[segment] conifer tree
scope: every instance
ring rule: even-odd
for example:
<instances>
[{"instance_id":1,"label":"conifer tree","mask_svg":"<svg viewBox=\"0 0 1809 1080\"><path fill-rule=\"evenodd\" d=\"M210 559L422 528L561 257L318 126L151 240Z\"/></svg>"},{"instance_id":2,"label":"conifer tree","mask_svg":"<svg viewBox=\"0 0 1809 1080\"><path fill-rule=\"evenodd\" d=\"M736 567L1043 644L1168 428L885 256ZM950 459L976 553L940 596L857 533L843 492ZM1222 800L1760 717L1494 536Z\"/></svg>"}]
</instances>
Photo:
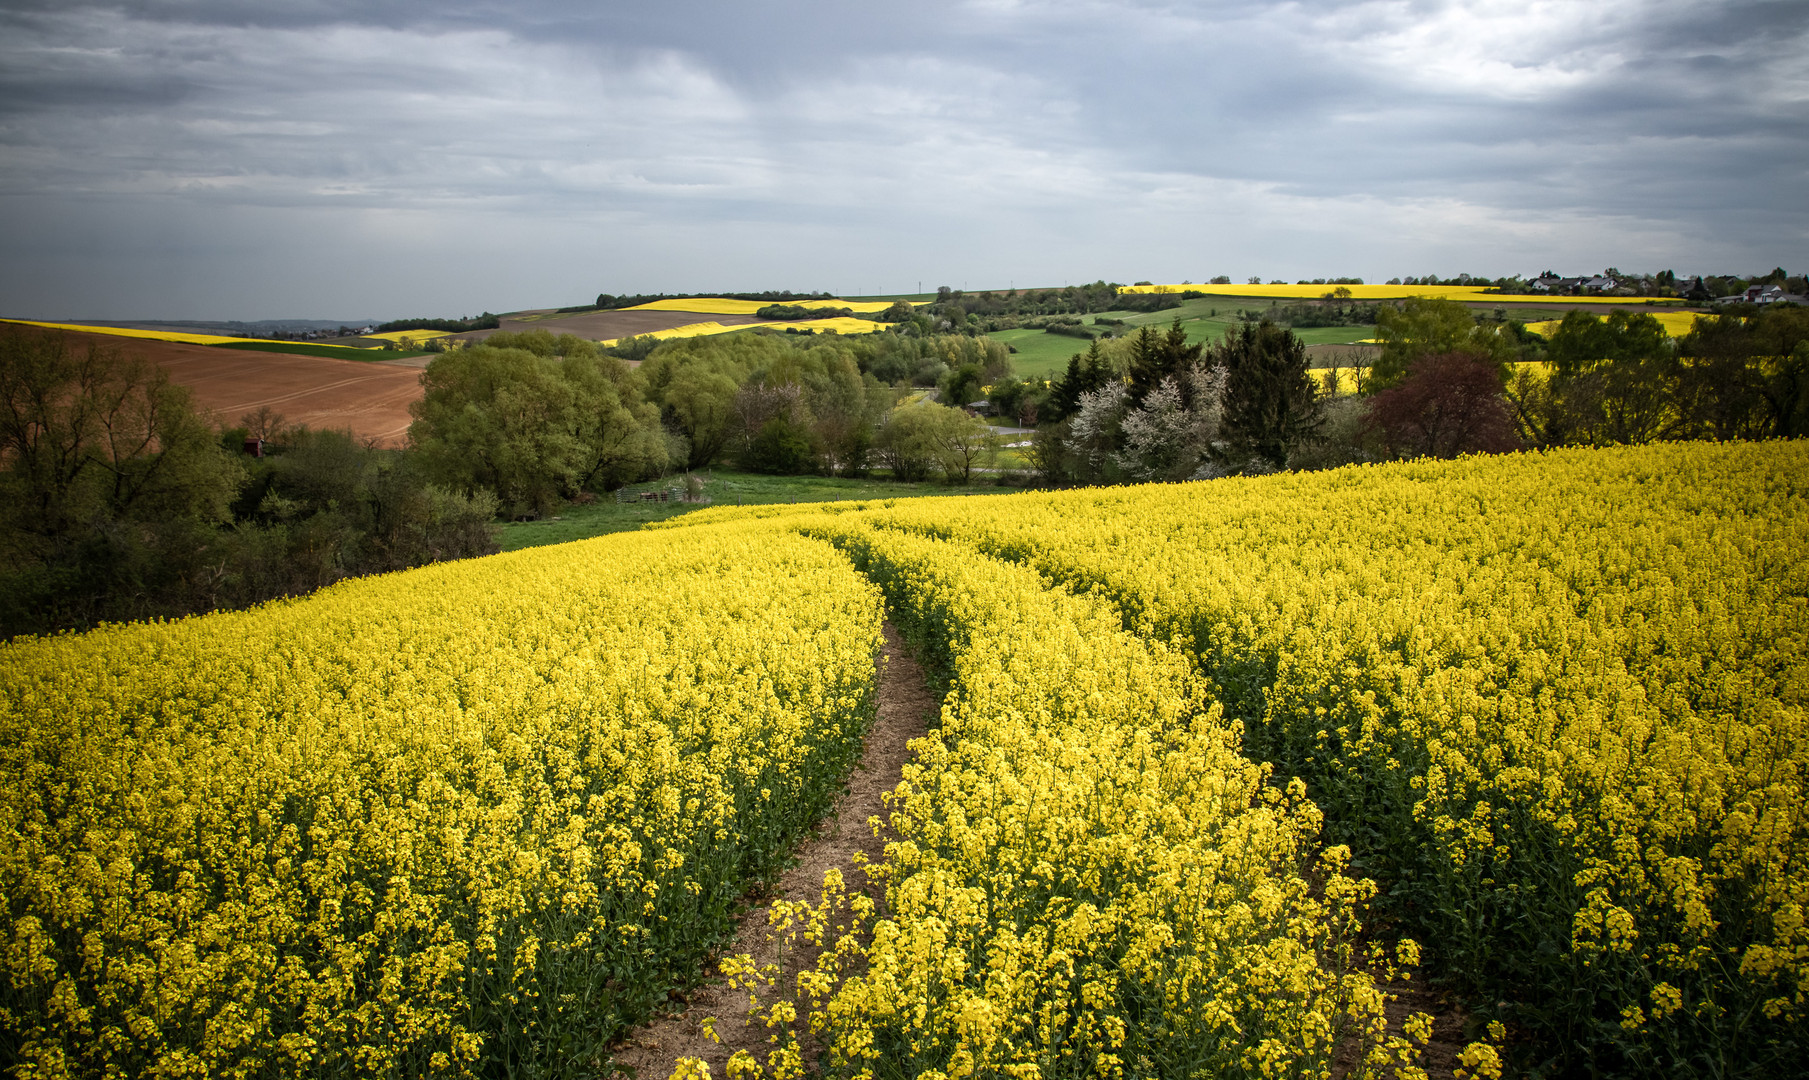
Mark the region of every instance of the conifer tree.
<instances>
[{"instance_id":1,"label":"conifer tree","mask_svg":"<svg viewBox=\"0 0 1809 1080\"><path fill-rule=\"evenodd\" d=\"M1318 434L1324 423L1321 407L1308 371L1305 346L1292 331L1266 320L1231 330L1211 352L1211 362L1226 369L1221 437L1224 441L1222 453L1229 464L1240 465L1256 458L1273 469L1284 468L1292 448Z\"/></svg>"},{"instance_id":2,"label":"conifer tree","mask_svg":"<svg viewBox=\"0 0 1809 1080\"><path fill-rule=\"evenodd\" d=\"M1189 343L1178 316L1166 332L1158 334L1152 327L1144 326L1131 341L1130 380L1130 401L1137 405L1167 378L1176 377L1178 385L1186 385L1189 380L1179 377L1200 360L1204 345Z\"/></svg>"},{"instance_id":3,"label":"conifer tree","mask_svg":"<svg viewBox=\"0 0 1809 1080\"><path fill-rule=\"evenodd\" d=\"M1064 375L1051 386L1051 402L1055 421L1072 415L1079 409L1081 395L1099 389L1114 377L1112 362L1102 349L1098 339L1094 339L1086 354L1077 354L1071 357Z\"/></svg>"}]
</instances>

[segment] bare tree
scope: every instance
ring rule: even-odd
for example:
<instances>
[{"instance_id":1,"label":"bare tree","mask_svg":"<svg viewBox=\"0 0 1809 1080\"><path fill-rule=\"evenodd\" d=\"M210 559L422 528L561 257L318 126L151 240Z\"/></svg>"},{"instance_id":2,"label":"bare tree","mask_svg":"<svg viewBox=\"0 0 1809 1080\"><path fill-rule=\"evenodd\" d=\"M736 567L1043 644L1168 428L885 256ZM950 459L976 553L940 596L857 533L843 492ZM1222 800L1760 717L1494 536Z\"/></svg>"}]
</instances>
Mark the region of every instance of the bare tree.
<instances>
[{"instance_id":1,"label":"bare tree","mask_svg":"<svg viewBox=\"0 0 1809 1080\"><path fill-rule=\"evenodd\" d=\"M762 381L748 381L736 394L734 408L740 420L744 448L751 444L752 440L768 422L776 418L796 419L802 402L802 389L795 383L768 384Z\"/></svg>"},{"instance_id":2,"label":"bare tree","mask_svg":"<svg viewBox=\"0 0 1809 1080\"><path fill-rule=\"evenodd\" d=\"M272 442L284 428L286 420L283 414L275 411L267 404L240 417L239 422L247 431L249 437Z\"/></svg>"}]
</instances>

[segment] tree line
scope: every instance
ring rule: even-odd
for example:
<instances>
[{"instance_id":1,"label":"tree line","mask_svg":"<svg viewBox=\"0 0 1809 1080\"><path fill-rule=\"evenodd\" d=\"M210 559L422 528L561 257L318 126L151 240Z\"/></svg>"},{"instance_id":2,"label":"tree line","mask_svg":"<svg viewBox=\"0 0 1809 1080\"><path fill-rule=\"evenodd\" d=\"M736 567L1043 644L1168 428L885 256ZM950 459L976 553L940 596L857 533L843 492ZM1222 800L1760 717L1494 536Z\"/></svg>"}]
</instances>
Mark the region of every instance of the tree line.
<instances>
[{"instance_id":1,"label":"tree line","mask_svg":"<svg viewBox=\"0 0 1809 1080\"><path fill-rule=\"evenodd\" d=\"M242 606L309 591L348 576L495 551L492 521L536 517L639 481L725 463L750 471L968 481L995 465L1000 436L960 406L976 403L1025 430L1026 480L1053 485L1196 479L1410 457L1659 440L1801 437L1809 421L1809 310L1780 306L1709 316L1675 340L1647 313L1569 314L1548 338L1449 301L1415 299L1376 308L1378 351L1355 350L1315 369L1290 328L1254 314L1214 342L1192 342L1180 322L1089 342L1054 380L1020 379L1002 342L969 332L938 332L937 316L915 311L888 332L846 337L764 331L659 342L640 338L609 347L544 330L507 334L436 355L426 369L407 450L374 449L341 432L307 432L264 410L228 426L204 417L157 368L109 349L22 327L0 332L0 520L0 635ZM249 438L269 456L244 454Z\"/></svg>"},{"instance_id":2,"label":"tree line","mask_svg":"<svg viewBox=\"0 0 1809 1080\"><path fill-rule=\"evenodd\" d=\"M500 316L485 311L482 315L475 317L466 316L458 319L438 318L413 318L389 321L376 327L376 333L417 330L429 330L453 333L486 329L496 329L500 324Z\"/></svg>"},{"instance_id":3,"label":"tree line","mask_svg":"<svg viewBox=\"0 0 1809 1080\"><path fill-rule=\"evenodd\" d=\"M295 429L265 409L224 430L194 409L188 393L155 366L102 345L74 345L65 335L18 328L0 332L0 600L0 637L249 605L316 589L343 578L498 550L490 528L498 503L486 490L443 487L425 475L417 458L403 452L372 449L342 432ZM242 451L252 437L262 437L277 453L258 459Z\"/></svg>"},{"instance_id":4,"label":"tree line","mask_svg":"<svg viewBox=\"0 0 1809 1080\"><path fill-rule=\"evenodd\" d=\"M1187 300L1206 296L1203 292L1188 290L1169 293L1121 293L1122 285L1101 280L1090 284L1059 288L992 291L969 293L946 286L939 287L935 300L916 314L925 332L979 334L1024 327L1053 328L1069 325L1078 326L1078 316L1109 311L1149 313L1175 308Z\"/></svg>"},{"instance_id":5,"label":"tree line","mask_svg":"<svg viewBox=\"0 0 1809 1080\"><path fill-rule=\"evenodd\" d=\"M657 345L636 366L587 340L540 331L494 335L481 344L442 354L427 366L410 436L429 476L454 488L493 491L505 516L543 516L564 502L599 495L646 477L729 462L751 472L860 476L879 466L906 480L938 473L961 480L970 477L989 436L987 426L958 409L912 396L911 387L938 385L958 398L1009 372L1009 353L996 341L951 335L791 336L768 332L680 339Z\"/></svg>"},{"instance_id":6,"label":"tree line","mask_svg":"<svg viewBox=\"0 0 1809 1080\"><path fill-rule=\"evenodd\" d=\"M1578 311L1567 314L1551 337L1545 353L1547 372L1519 369L1504 385L1504 399L1511 408L1518 439L1527 446L1630 444L1668 440L1797 438L1809 433L1809 309L1789 304L1698 319L1689 334L1671 340L1651 315L1616 311L1601 321Z\"/></svg>"},{"instance_id":7,"label":"tree line","mask_svg":"<svg viewBox=\"0 0 1809 1080\"><path fill-rule=\"evenodd\" d=\"M1165 332L1146 326L1128 338L1094 341L1045 387L1001 380L991 399L1021 421L1039 425L1032 456L1044 482L1060 484L1176 480L1385 460L1574 445L1630 444L1662 440L1794 438L1809 431L1809 309L1784 305L1702 317L1691 332L1674 340L1649 313L1618 311L1603 319L1579 311L1568 314L1547 339L1504 317L1481 316L1448 299L1412 299L1376 309L1379 351L1353 349L1314 370L1297 335L1266 316L1241 323L1216 343L1190 343L1178 321Z\"/></svg>"},{"instance_id":8,"label":"tree line","mask_svg":"<svg viewBox=\"0 0 1809 1080\"><path fill-rule=\"evenodd\" d=\"M160 368L101 343L77 344L61 333L11 326L0 337L0 637L246 606L309 592L348 577L497 551L494 522L547 515L565 504L604 496L626 484L725 462L754 472L858 476L880 468L901 479L969 482L997 444L988 425L914 387L948 390L961 400L1009 373L1009 353L996 341L962 335L791 336L776 331L605 348L569 335L507 333L436 355L426 370L406 449L376 449L341 431L307 431L265 408L231 422L202 415Z\"/></svg>"}]
</instances>

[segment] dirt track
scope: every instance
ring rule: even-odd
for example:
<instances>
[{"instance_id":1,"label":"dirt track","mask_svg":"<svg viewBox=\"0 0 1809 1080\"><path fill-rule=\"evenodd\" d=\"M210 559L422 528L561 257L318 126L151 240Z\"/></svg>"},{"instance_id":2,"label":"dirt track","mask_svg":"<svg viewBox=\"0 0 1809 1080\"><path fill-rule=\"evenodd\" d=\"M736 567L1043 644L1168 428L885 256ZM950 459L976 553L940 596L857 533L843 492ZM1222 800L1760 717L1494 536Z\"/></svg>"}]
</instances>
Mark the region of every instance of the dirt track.
<instances>
[{"instance_id":1,"label":"dirt track","mask_svg":"<svg viewBox=\"0 0 1809 1080\"><path fill-rule=\"evenodd\" d=\"M863 757L833 815L797 850L798 864L783 874L772 894L743 917L735 940L723 954L751 954L760 964L777 963L782 967L779 988L795 988L797 973L815 962L815 951L803 947L782 953L768 937L768 915L772 900L819 900L825 871L840 868L849 892L880 898L884 890L856 868L852 857L859 851L873 864L882 863L885 836L876 836L867 819L887 816L882 797L896 786L910 757L909 740L923 734L938 703L927 687L921 667L907 654L893 626L886 624L884 660L878 671L878 718L866 741ZM711 1076L725 1077L727 1061L736 1050L747 1050L765 1063L768 1030L748 1027L748 993L727 989L718 973L710 971L703 985L674 1004L675 1012L629 1034L614 1052L615 1064L640 1080L667 1080L678 1057L697 1057L711 1065ZM702 1021L714 1016L720 1044L707 1037Z\"/></svg>"},{"instance_id":2,"label":"dirt track","mask_svg":"<svg viewBox=\"0 0 1809 1080\"><path fill-rule=\"evenodd\" d=\"M411 419L407 407L422 395L419 369L386 363L253 351L72 332L68 335L80 348L92 343L153 362L167 372L174 383L190 389L197 407L213 412L223 424L236 424L241 416L266 405L289 422L317 429L349 429L356 437L389 447L403 446Z\"/></svg>"}]
</instances>

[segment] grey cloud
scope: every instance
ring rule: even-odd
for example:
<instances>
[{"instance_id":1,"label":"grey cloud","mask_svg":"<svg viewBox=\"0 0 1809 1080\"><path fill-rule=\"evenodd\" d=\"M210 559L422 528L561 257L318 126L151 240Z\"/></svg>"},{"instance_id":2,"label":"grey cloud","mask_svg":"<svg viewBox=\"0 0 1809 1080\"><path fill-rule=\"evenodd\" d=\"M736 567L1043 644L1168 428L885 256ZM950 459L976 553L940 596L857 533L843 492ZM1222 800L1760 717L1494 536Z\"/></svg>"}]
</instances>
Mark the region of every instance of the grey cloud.
<instances>
[{"instance_id":1,"label":"grey cloud","mask_svg":"<svg viewBox=\"0 0 1809 1080\"><path fill-rule=\"evenodd\" d=\"M1266 275L1456 271L1511 273L1565 262L1788 263L1809 232L1799 198L1809 151L1799 117L1809 93L1809 10L1799 3L1537 5L1516 10L1452 3L1149 3L721 4L298 3L260 6L199 1L126 5L7 3L0 26L0 311L62 303L61 313L156 302L175 265L192 278L182 296L244 294L248 251L282 254L330 235L344 269L293 292L413 298L418 289L372 267L470 254L494 269L499 293L565 279L596 290L790 285L895 264L894 276L992 274L1025 282L1040 272L1194 277L1264 260ZM434 274L451 307L492 307L474 276ZM132 252L102 273L78 269L105 256L107 234ZM511 254L506 236L547 250Z\"/></svg>"}]
</instances>

